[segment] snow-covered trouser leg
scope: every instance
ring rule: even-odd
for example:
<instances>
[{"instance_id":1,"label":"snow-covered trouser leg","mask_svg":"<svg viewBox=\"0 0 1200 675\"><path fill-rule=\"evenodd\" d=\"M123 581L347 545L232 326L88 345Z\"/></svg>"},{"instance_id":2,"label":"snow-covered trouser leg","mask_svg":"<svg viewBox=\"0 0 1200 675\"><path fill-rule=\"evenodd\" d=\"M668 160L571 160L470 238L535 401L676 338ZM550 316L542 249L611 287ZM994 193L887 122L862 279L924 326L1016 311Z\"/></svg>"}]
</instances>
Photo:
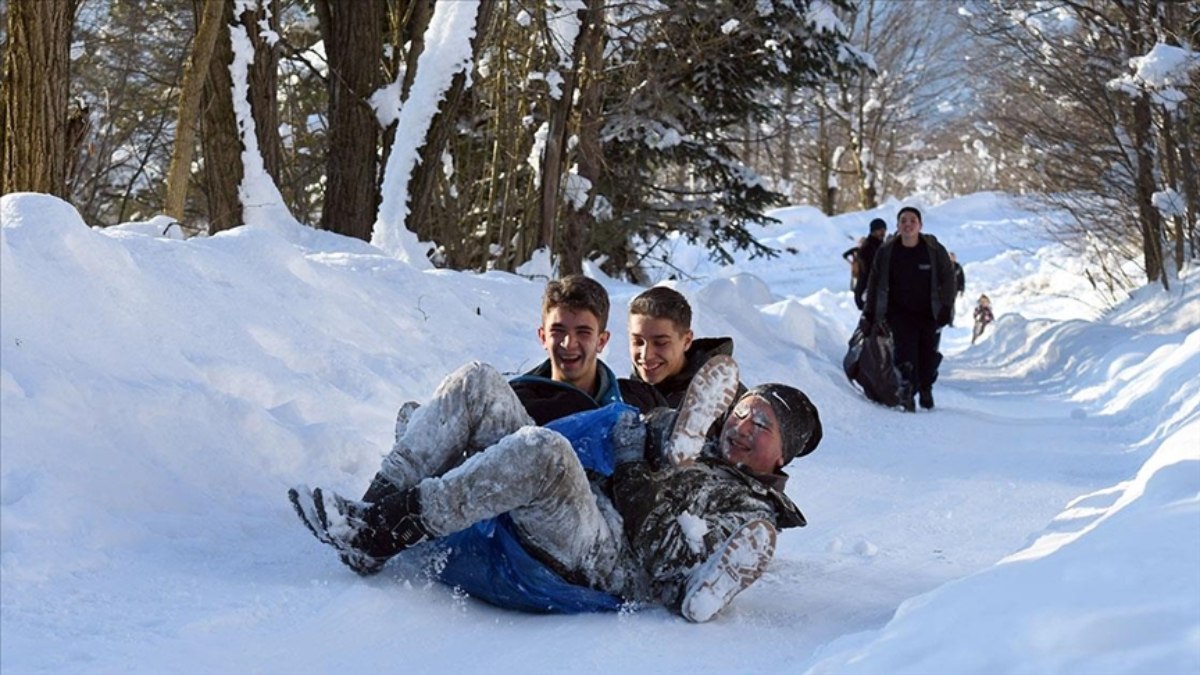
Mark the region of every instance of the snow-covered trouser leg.
<instances>
[{"instance_id":1,"label":"snow-covered trouser leg","mask_svg":"<svg viewBox=\"0 0 1200 675\"><path fill-rule=\"evenodd\" d=\"M615 578L624 544L619 523L615 524L605 517L579 460L566 439L552 430L531 426L520 429L441 476L422 480L418 487L423 525L435 536L451 534L483 520L507 513L530 548L554 561L561 570L596 588L616 589L621 582Z\"/></svg>"},{"instance_id":2,"label":"snow-covered trouser leg","mask_svg":"<svg viewBox=\"0 0 1200 675\"><path fill-rule=\"evenodd\" d=\"M400 490L412 488L423 478L440 475L459 464L467 457L495 443L508 434L533 422L503 376L493 366L475 361L463 366L442 381L430 401L413 411L403 435L383 462L379 474Z\"/></svg>"}]
</instances>

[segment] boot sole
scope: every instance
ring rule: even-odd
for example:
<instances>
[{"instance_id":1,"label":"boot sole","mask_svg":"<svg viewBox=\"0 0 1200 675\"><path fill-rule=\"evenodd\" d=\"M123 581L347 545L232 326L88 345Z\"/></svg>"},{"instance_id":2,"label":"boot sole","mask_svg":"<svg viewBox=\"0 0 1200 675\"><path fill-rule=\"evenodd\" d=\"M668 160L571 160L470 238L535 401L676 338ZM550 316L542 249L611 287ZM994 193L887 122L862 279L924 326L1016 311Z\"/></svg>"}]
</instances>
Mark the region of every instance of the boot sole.
<instances>
[{"instance_id":1,"label":"boot sole","mask_svg":"<svg viewBox=\"0 0 1200 675\"><path fill-rule=\"evenodd\" d=\"M677 417L667 445L667 455L671 463L677 466L691 464L699 457L706 441L706 435L712 424L722 416L732 404L737 391L739 372L737 364L730 356L716 355L709 359L695 374L680 404Z\"/></svg>"},{"instance_id":2,"label":"boot sole","mask_svg":"<svg viewBox=\"0 0 1200 675\"><path fill-rule=\"evenodd\" d=\"M695 623L708 622L721 611L740 593L760 578L773 558L776 542L776 531L769 521L759 519L748 522L737 530L709 559L692 573L680 611L684 618Z\"/></svg>"}]
</instances>

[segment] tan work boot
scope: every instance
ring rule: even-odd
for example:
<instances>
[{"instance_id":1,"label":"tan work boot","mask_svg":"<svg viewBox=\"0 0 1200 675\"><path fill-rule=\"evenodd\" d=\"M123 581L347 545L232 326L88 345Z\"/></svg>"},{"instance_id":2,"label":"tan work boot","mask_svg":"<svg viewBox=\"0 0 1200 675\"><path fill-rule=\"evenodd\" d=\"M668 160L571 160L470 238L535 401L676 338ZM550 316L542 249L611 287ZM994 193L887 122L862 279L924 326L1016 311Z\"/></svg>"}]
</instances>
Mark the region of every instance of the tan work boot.
<instances>
[{"instance_id":1,"label":"tan work boot","mask_svg":"<svg viewBox=\"0 0 1200 675\"><path fill-rule=\"evenodd\" d=\"M749 522L738 529L702 564L693 571L688 580L680 612L685 619L697 623L709 621L727 606L736 595L747 588L762 576L773 556L776 542L776 530L768 520L758 519Z\"/></svg>"}]
</instances>

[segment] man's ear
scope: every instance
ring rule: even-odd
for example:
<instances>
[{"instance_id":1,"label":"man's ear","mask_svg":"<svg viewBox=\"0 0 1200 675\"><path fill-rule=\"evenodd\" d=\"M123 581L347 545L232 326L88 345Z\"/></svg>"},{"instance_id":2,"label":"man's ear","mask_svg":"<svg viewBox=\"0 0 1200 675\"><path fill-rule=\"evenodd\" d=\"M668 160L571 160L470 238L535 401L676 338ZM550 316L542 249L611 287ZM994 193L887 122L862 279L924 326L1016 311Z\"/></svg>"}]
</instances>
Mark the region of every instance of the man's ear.
<instances>
[{"instance_id":1,"label":"man's ear","mask_svg":"<svg viewBox=\"0 0 1200 675\"><path fill-rule=\"evenodd\" d=\"M605 348L612 334L606 330L600 333L598 343L597 354L601 353Z\"/></svg>"},{"instance_id":2,"label":"man's ear","mask_svg":"<svg viewBox=\"0 0 1200 675\"><path fill-rule=\"evenodd\" d=\"M543 325L539 325L537 329L537 336L540 344L544 346L545 344L545 330Z\"/></svg>"},{"instance_id":3,"label":"man's ear","mask_svg":"<svg viewBox=\"0 0 1200 675\"><path fill-rule=\"evenodd\" d=\"M691 329L687 329L683 335L683 343L685 352L691 347L694 337L694 333Z\"/></svg>"}]
</instances>

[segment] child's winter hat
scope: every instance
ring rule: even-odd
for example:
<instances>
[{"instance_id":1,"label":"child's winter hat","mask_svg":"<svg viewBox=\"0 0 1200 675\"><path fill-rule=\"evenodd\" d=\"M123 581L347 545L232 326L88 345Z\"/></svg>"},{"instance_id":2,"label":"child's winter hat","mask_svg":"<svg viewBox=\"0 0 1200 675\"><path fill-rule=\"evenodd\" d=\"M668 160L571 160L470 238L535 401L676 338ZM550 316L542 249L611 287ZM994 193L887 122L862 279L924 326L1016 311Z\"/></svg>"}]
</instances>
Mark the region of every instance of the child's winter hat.
<instances>
[{"instance_id":1,"label":"child's winter hat","mask_svg":"<svg viewBox=\"0 0 1200 675\"><path fill-rule=\"evenodd\" d=\"M869 228L869 232L872 233L879 230L887 230L887 225L886 221L880 218L874 218L870 223Z\"/></svg>"},{"instance_id":2,"label":"child's winter hat","mask_svg":"<svg viewBox=\"0 0 1200 675\"><path fill-rule=\"evenodd\" d=\"M787 385L772 383L757 386L747 391L743 397L754 395L766 400L771 406L780 424L780 431L783 444L783 464L787 464L795 458L804 456L813 451L822 439L822 428L818 412L808 397L800 391Z\"/></svg>"}]
</instances>

